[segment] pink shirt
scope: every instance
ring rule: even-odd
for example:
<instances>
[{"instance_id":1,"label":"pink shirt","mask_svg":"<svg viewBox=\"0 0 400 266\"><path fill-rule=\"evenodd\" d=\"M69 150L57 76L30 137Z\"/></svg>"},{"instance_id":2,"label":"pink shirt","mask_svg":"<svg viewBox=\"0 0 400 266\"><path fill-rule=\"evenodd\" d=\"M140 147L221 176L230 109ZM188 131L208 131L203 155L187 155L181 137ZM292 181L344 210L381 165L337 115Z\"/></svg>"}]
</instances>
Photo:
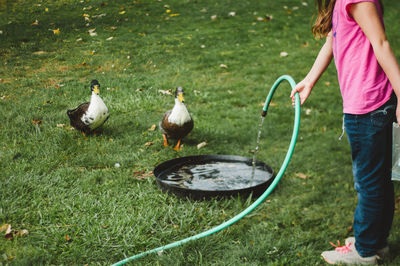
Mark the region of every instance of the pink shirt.
<instances>
[{"instance_id":1,"label":"pink shirt","mask_svg":"<svg viewBox=\"0 0 400 266\"><path fill-rule=\"evenodd\" d=\"M343 100L343 112L351 114L364 114L374 110L382 105L389 99L393 89L386 75L380 66L376 58L371 44L357 23L351 16L349 12L350 6L352 4L365 1L375 3L383 25L382 11L378 0L337 0L334 8L332 20L333 42L332 44L334 57L337 70L339 83Z\"/></svg>"}]
</instances>

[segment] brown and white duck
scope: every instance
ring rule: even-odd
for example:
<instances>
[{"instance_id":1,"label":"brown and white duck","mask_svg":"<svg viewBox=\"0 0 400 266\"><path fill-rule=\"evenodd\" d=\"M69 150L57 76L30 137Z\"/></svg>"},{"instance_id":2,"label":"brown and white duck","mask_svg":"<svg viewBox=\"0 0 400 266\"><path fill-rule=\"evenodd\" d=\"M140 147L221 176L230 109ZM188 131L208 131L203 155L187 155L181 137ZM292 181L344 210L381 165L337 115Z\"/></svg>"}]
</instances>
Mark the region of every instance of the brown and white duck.
<instances>
[{"instance_id":1,"label":"brown and white duck","mask_svg":"<svg viewBox=\"0 0 400 266\"><path fill-rule=\"evenodd\" d=\"M175 92L175 104L172 110L166 111L162 119L159 124L159 128L163 134L163 145L168 147L168 138L177 140L177 144L174 148L175 151L181 150L180 149L181 140L190 133L194 126L194 123L192 118L184 103L184 93L182 87L178 87Z\"/></svg>"},{"instance_id":2,"label":"brown and white duck","mask_svg":"<svg viewBox=\"0 0 400 266\"><path fill-rule=\"evenodd\" d=\"M72 110L67 111L68 118L69 116L71 126L84 133L90 133L103 124L109 117L109 112L107 107L102 100L99 95L100 91L100 83L96 80L92 80L90 88L92 92L90 102L82 103L76 108Z\"/></svg>"}]
</instances>

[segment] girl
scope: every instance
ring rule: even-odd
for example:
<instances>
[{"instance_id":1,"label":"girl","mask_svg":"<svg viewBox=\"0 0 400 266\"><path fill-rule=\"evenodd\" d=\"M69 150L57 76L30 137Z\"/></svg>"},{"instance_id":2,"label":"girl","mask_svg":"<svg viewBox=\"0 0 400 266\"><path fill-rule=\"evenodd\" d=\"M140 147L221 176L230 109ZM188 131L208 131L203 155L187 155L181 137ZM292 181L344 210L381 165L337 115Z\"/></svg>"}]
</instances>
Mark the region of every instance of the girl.
<instances>
[{"instance_id":1,"label":"girl","mask_svg":"<svg viewBox=\"0 0 400 266\"><path fill-rule=\"evenodd\" d=\"M308 98L314 86L333 58L337 69L338 79L343 100L344 123L351 149L352 155L354 183L358 198L358 202L354 214L353 228L355 237L346 239L346 245L331 251L326 251L321 254L325 261L332 264L376 264L378 260L388 254L387 240L393 219L394 209L394 192L391 176L392 122L396 119L400 122L400 105L396 105L400 97L400 69L393 52L386 38L382 15L384 9L380 0L318 0L318 16L312 30L315 37L326 37L326 41L319 53L311 69L307 75L292 91L290 96L294 104L294 93L299 92L301 105Z\"/></svg>"}]
</instances>

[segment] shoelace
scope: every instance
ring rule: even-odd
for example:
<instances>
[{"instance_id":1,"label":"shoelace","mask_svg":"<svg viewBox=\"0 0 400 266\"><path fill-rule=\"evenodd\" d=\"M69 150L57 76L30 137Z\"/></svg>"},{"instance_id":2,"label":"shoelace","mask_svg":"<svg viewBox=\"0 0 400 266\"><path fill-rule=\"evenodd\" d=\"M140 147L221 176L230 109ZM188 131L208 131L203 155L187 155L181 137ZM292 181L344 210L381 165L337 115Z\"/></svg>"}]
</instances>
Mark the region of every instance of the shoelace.
<instances>
[{"instance_id":1,"label":"shoelace","mask_svg":"<svg viewBox=\"0 0 400 266\"><path fill-rule=\"evenodd\" d=\"M349 247L353 244L351 243L346 244L348 245L340 246L340 241L338 240L336 246L334 243L330 242L331 245L335 247L335 251L337 251L343 253L347 253L351 251L351 247Z\"/></svg>"}]
</instances>

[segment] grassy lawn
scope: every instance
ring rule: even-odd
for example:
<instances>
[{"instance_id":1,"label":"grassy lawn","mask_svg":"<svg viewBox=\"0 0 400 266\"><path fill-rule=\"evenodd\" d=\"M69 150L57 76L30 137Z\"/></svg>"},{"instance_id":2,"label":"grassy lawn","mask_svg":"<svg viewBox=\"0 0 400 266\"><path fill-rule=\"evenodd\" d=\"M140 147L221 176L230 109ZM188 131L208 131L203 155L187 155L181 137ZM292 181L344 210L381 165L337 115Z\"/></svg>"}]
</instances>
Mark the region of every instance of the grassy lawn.
<instances>
[{"instance_id":1,"label":"grassy lawn","mask_svg":"<svg viewBox=\"0 0 400 266\"><path fill-rule=\"evenodd\" d=\"M262 105L273 82L281 75L289 74L298 82L307 73L323 42L314 40L310 31L314 5L312 0L252 1L171 0L109 1L100 0L16 1L0 0L0 229L6 224L12 225L13 234L6 238L4 230L0 234L0 265L53 264L111 264L136 254L203 232L233 217L252 203L252 198L235 198L201 201L178 198L161 192L151 172L155 166L164 161L184 156L206 154L225 154L252 157ZM352 183L351 159L347 139L337 140L342 130L342 108L335 68L332 63L303 108L299 136L292 160L276 190L253 212L234 225L216 234L166 251L161 255L150 255L134 262L140 265L325 265L319 254L330 247L329 242L343 241L352 234L352 219L356 196ZM286 153L292 132L294 113L289 96L290 86L282 82L275 95L264 125L258 158L278 171ZM163 93L178 86L185 88L185 102L195 122L194 131L183 140L183 149L178 152L163 147L161 133L151 127L157 125L164 112L173 106L173 96ZM85 136L70 127L66 111L89 99L91 79L98 79L101 85L101 96L110 110L111 117L95 135ZM385 21L389 40L396 55L400 59L400 1L386 0ZM400 265L400 227L399 205L397 209L389 243L393 256L384 265ZM396 197L400 202L400 183L395 183ZM197 144L207 142L205 147L198 149Z\"/></svg>"}]
</instances>

